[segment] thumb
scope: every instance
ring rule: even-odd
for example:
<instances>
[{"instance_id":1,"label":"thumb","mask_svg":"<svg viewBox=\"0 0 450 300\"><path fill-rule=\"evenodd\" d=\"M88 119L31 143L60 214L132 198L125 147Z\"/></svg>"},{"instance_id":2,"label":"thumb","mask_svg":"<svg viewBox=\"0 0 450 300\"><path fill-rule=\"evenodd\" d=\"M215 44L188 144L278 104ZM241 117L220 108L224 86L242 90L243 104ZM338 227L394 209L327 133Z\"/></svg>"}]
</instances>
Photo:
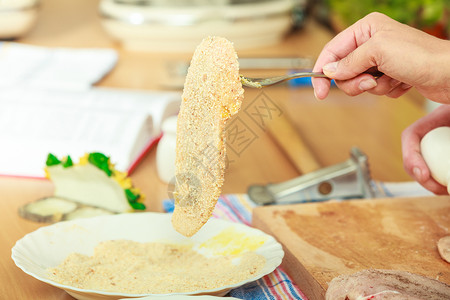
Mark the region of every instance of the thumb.
<instances>
[{"instance_id":1,"label":"thumb","mask_svg":"<svg viewBox=\"0 0 450 300\"><path fill-rule=\"evenodd\" d=\"M355 77L373 67L377 67L377 64L371 52L372 52L367 42L366 42L344 57L341 60L329 63L323 66L323 70L324 74L333 79L342 80L347 80Z\"/></svg>"}]
</instances>

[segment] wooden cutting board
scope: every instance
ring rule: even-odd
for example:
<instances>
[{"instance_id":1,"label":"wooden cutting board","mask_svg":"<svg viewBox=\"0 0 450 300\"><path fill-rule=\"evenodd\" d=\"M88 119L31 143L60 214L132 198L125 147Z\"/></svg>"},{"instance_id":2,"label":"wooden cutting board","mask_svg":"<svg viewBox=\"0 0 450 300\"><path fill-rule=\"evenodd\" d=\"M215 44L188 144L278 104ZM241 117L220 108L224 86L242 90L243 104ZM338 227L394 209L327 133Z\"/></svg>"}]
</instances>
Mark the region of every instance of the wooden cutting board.
<instances>
[{"instance_id":1,"label":"wooden cutting board","mask_svg":"<svg viewBox=\"0 0 450 300\"><path fill-rule=\"evenodd\" d=\"M403 270L427 276L450 284L450 264L441 259L436 247L438 239L450 234L450 196L445 196L435 197L371 199L360 200L336 201L278 206L268 206L255 208L253 214L253 225L276 238L283 245L285 252L282 267L292 278L302 291L310 300L323 299L329 282L335 277L341 274L350 274L360 270L370 268Z\"/></svg>"}]
</instances>

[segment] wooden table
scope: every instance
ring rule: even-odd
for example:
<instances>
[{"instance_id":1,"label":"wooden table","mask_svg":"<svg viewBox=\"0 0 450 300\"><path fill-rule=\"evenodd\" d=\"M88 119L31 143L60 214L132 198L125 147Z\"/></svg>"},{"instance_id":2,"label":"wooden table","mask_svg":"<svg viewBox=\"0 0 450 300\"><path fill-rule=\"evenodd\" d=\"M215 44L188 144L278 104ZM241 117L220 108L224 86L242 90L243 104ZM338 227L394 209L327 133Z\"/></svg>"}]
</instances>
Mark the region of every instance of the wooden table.
<instances>
[{"instance_id":1,"label":"wooden table","mask_svg":"<svg viewBox=\"0 0 450 300\"><path fill-rule=\"evenodd\" d=\"M230 152L230 162L223 189L223 193L244 193L251 183L279 182L290 179L300 174L285 153L273 140L264 127L260 127L246 112L251 110L258 97L265 97L278 106L281 112L292 120L298 133L322 166L326 166L347 160L351 146L358 146L368 155L373 179L387 181L405 181L410 179L401 166L400 132L409 124L425 114L419 105L405 96L396 100L367 95L351 98L334 89L327 100L319 102L315 99L311 88L291 89L283 85L263 90L246 90L243 108L238 117L251 129L255 137L251 144L237 155ZM41 13L35 28L19 42L52 47L109 47L117 50L120 58L116 68L100 82L100 86L142 89L161 89L161 76L167 62L173 60L190 60L191 53L180 53L176 54L135 52L125 50L116 42L110 39L102 29L97 12L98 1L88 0L42 0ZM15 266L10 257L12 247L17 240L42 225L21 219L17 214L17 209L20 205L52 193L52 186L49 181L2 177L0 181L0 225L2 229L0 235L0 296L5 299L73 299L62 291L42 283L25 274ZM302 30L291 34L282 44L265 48L239 52L239 56L316 56L332 35L309 21ZM147 195L147 205L149 211L161 211L161 200L167 197L167 185L158 180L155 164L155 151L151 151L132 175L133 182Z\"/></svg>"}]
</instances>

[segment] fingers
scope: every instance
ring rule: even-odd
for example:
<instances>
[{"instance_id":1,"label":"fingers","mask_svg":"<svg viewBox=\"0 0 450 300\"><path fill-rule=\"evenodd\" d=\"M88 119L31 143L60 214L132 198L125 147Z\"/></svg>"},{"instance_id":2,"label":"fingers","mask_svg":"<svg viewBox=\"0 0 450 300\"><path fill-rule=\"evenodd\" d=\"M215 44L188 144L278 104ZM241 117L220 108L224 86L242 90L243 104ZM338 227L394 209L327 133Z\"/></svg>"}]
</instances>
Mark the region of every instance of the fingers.
<instances>
[{"instance_id":1,"label":"fingers","mask_svg":"<svg viewBox=\"0 0 450 300\"><path fill-rule=\"evenodd\" d=\"M424 187L432 192L436 194L448 194L447 189L433 179L429 169L421 154L420 147L420 141L426 133L435 128L446 125L450 125L450 106L445 105L438 108L430 114L414 123L404 130L401 137L402 145L402 151L404 168L407 173Z\"/></svg>"},{"instance_id":2,"label":"fingers","mask_svg":"<svg viewBox=\"0 0 450 300\"><path fill-rule=\"evenodd\" d=\"M430 180L430 172L421 154L420 149L420 143L421 137L411 128L407 128L402 134L402 152L404 168L407 173L413 178L420 183Z\"/></svg>"},{"instance_id":3,"label":"fingers","mask_svg":"<svg viewBox=\"0 0 450 300\"><path fill-rule=\"evenodd\" d=\"M372 90L373 93L382 93L382 90L387 90L384 88L374 89L379 85L378 84L374 77L368 74L360 74L374 66L369 60L363 58L353 61L353 57L361 55L368 55L367 53L361 53L366 51L364 46L361 46L339 61L329 62L323 66L322 70L317 69L322 62L317 62L314 71L322 71L330 78L335 79L337 86L347 94L353 96L360 94L365 91ZM330 88L330 80L322 78L314 78L312 81L316 98L321 100L327 96ZM332 59L333 55L329 54L328 59ZM390 91L393 88L389 88Z\"/></svg>"},{"instance_id":4,"label":"fingers","mask_svg":"<svg viewBox=\"0 0 450 300\"><path fill-rule=\"evenodd\" d=\"M447 188L444 186L440 184L430 177L430 179L422 182L419 182L423 187L437 195L447 195L449 194Z\"/></svg>"},{"instance_id":5,"label":"fingers","mask_svg":"<svg viewBox=\"0 0 450 300\"><path fill-rule=\"evenodd\" d=\"M377 95L388 94L393 97L397 97L406 92L401 89L397 89L394 93L393 88L382 82L374 82L372 78L364 78L368 81L363 81L364 77L358 77L365 71L373 67L378 67L379 71L383 71L383 63L386 58L384 55L387 50L391 56L393 51L388 42L392 37L390 33L392 26L400 24L384 15L377 13L371 13L337 35L324 47L317 60L313 70L317 72L322 72L331 78L342 82L338 87L342 87L347 94L352 95L357 95L364 91L370 91ZM325 98L329 91L329 83L323 79L313 79L313 85L315 92L316 98L321 99ZM347 84L342 83L344 80L352 80Z\"/></svg>"},{"instance_id":6,"label":"fingers","mask_svg":"<svg viewBox=\"0 0 450 300\"><path fill-rule=\"evenodd\" d=\"M447 194L447 189L443 186L438 183L432 178L429 170L420 152L420 142L421 138L414 130L414 128L409 128L403 132L402 137L402 148L404 167L405 171L415 180L428 190L436 194Z\"/></svg>"},{"instance_id":7,"label":"fingers","mask_svg":"<svg viewBox=\"0 0 450 300\"><path fill-rule=\"evenodd\" d=\"M397 98L401 96L411 89L411 86L407 84L404 83L400 83L399 85L394 88L388 93L386 95L389 97L393 98Z\"/></svg>"},{"instance_id":8,"label":"fingers","mask_svg":"<svg viewBox=\"0 0 450 300\"><path fill-rule=\"evenodd\" d=\"M392 98L397 98L406 93L412 86L398 81L387 76L383 76L377 79L368 74L363 74L348 80L335 80L337 86L348 95L353 96L366 92L377 95L385 95ZM312 80L314 88L314 92L315 96L318 100L322 100L326 98L330 89L330 80L323 78L313 78Z\"/></svg>"},{"instance_id":9,"label":"fingers","mask_svg":"<svg viewBox=\"0 0 450 300\"><path fill-rule=\"evenodd\" d=\"M414 151L410 153L404 153L403 156L404 167L407 173L415 180L428 190L434 193L439 195L443 195L448 194L447 188L439 183L433 179L429 170L427 166L420 153Z\"/></svg>"},{"instance_id":10,"label":"fingers","mask_svg":"<svg viewBox=\"0 0 450 300\"><path fill-rule=\"evenodd\" d=\"M330 79L324 78L313 78L311 79L315 97L319 100L322 100L326 98L329 92L330 88ZM313 69L314 72L322 72L322 66L325 64L338 59L335 54L325 47L319 56L317 60Z\"/></svg>"},{"instance_id":11,"label":"fingers","mask_svg":"<svg viewBox=\"0 0 450 300\"><path fill-rule=\"evenodd\" d=\"M376 32L380 30L379 25L386 26L387 23L393 21L393 20L379 13L372 13L345 29L337 35L326 45L317 59L315 71L322 71L322 67L330 63L338 61L348 56L356 49L364 45L368 41L369 41ZM361 66L362 71L368 70L367 66Z\"/></svg>"},{"instance_id":12,"label":"fingers","mask_svg":"<svg viewBox=\"0 0 450 300\"><path fill-rule=\"evenodd\" d=\"M331 80L324 78L312 78L312 86L313 84L315 98L319 100L322 100L326 98L329 92L331 84Z\"/></svg>"},{"instance_id":13,"label":"fingers","mask_svg":"<svg viewBox=\"0 0 450 300\"><path fill-rule=\"evenodd\" d=\"M380 84L373 76L367 74L363 74L348 80L335 80L337 86L343 91L347 94L351 96L355 96L360 94L366 91L373 90Z\"/></svg>"},{"instance_id":14,"label":"fingers","mask_svg":"<svg viewBox=\"0 0 450 300\"><path fill-rule=\"evenodd\" d=\"M355 96L360 94L364 92L368 92L377 95L386 95L390 97L395 98L400 96L407 92L410 88L412 87L408 85L391 78L385 75L377 79L372 76L368 74L363 74L348 80L336 80L336 83L339 88L347 94L351 96Z\"/></svg>"},{"instance_id":15,"label":"fingers","mask_svg":"<svg viewBox=\"0 0 450 300\"><path fill-rule=\"evenodd\" d=\"M335 37L324 49L320 55L314 67L313 71L318 72L322 72L330 78L341 81L342 85L337 86L345 91L348 95L357 95L365 91L375 88L377 83L372 76L362 73L371 68L377 66L377 62L373 57L373 51L372 42L361 38L357 38L354 36L367 36L369 35L354 31L360 27L355 25L348 28ZM330 85L328 80L321 78L314 78L312 82L316 98L323 99L328 95ZM349 80L349 83L344 83L344 80Z\"/></svg>"},{"instance_id":16,"label":"fingers","mask_svg":"<svg viewBox=\"0 0 450 300\"><path fill-rule=\"evenodd\" d=\"M355 49L346 56L341 59L341 60L328 63L323 66L323 71L325 75L336 80L347 80L355 77L373 67L376 67L380 65L376 57L376 52L374 52L373 42L374 41L370 40Z\"/></svg>"},{"instance_id":17,"label":"fingers","mask_svg":"<svg viewBox=\"0 0 450 300\"><path fill-rule=\"evenodd\" d=\"M334 37L324 48L317 59L313 71L316 72L324 72L323 67L329 64L340 60L356 49L361 43L365 42L365 39L360 39L356 42L355 36L360 37L367 37L367 34L354 33L360 28L357 22ZM330 87L330 80L323 78L312 78L312 84L316 98L320 100L324 99L328 95ZM361 71L362 73L365 69Z\"/></svg>"}]
</instances>

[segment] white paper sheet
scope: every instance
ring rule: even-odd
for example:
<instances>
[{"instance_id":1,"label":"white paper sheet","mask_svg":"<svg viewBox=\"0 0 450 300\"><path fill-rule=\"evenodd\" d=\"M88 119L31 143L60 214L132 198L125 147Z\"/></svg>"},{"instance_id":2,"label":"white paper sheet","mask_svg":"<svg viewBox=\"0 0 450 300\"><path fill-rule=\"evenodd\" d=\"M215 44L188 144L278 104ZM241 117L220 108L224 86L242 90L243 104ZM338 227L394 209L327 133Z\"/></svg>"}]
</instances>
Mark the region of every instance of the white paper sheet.
<instances>
[{"instance_id":1,"label":"white paper sheet","mask_svg":"<svg viewBox=\"0 0 450 300\"><path fill-rule=\"evenodd\" d=\"M60 157L68 155L75 161L87 152L101 152L111 157L112 162L116 164L117 169L125 171L140 154L151 139L160 134L160 125L163 119L178 112L181 95L175 92L165 92L135 91L116 89L93 88L86 91L75 92L28 89L24 90L8 89L0 90L0 174L20 176L43 177L46 158L50 152Z\"/></svg>"},{"instance_id":2,"label":"white paper sheet","mask_svg":"<svg viewBox=\"0 0 450 300\"><path fill-rule=\"evenodd\" d=\"M40 88L64 90L85 90L89 88L103 77L114 67L117 62L118 58L117 52L112 49L86 49L64 48L51 48L8 42L0 42L0 88L19 86L30 88Z\"/></svg>"}]
</instances>

